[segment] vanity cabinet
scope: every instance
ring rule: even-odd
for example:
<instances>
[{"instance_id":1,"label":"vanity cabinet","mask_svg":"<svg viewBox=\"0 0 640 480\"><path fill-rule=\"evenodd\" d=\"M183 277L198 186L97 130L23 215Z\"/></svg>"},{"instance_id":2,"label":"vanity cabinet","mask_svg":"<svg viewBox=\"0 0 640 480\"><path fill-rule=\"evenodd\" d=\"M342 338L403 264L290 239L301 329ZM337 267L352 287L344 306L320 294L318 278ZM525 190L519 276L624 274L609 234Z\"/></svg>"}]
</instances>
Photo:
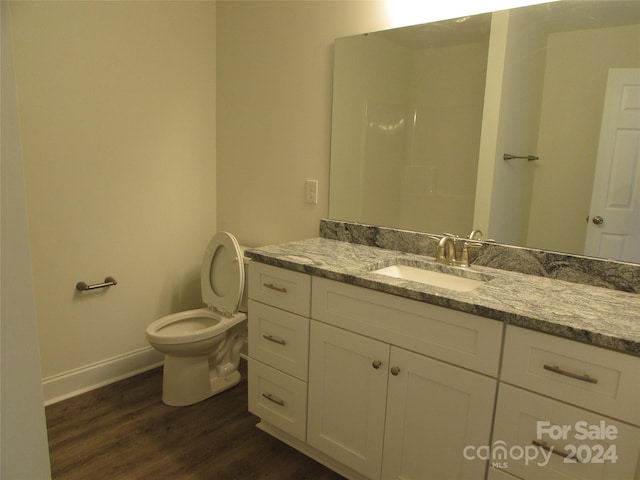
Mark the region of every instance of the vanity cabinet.
<instances>
[{"instance_id":1,"label":"vanity cabinet","mask_svg":"<svg viewBox=\"0 0 640 480\"><path fill-rule=\"evenodd\" d=\"M249 291L248 320L249 324L248 395L249 410L271 425L302 442L306 440L307 374L311 276L255 262L251 266L248 285Z\"/></svg>"},{"instance_id":2,"label":"vanity cabinet","mask_svg":"<svg viewBox=\"0 0 640 480\"><path fill-rule=\"evenodd\" d=\"M308 429L307 441L309 445L371 479L484 478L486 461L466 461L461 454L465 446L489 443L496 388L496 379L502 334L502 323L324 279L313 278L310 345ZM450 361L455 359L476 372L430 357L435 351Z\"/></svg>"},{"instance_id":3,"label":"vanity cabinet","mask_svg":"<svg viewBox=\"0 0 640 480\"><path fill-rule=\"evenodd\" d=\"M640 404L640 358L508 325L506 332L502 372L497 405L493 444L500 442L509 450L513 446L526 447L535 459L518 458L512 454L499 458L493 458L494 466L523 479L636 479L640 474Z\"/></svg>"},{"instance_id":4,"label":"vanity cabinet","mask_svg":"<svg viewBox=\"0 0 640 480\"><path fill-rule=\"evenodd\" d=\"M444 479L535 480L539 479L636 480L640 477L640 358L509 325L502 322L406 298L254 262L249 277L249 410L261 418L258 427L351 479Z\"/></svg>"}]
</instances>

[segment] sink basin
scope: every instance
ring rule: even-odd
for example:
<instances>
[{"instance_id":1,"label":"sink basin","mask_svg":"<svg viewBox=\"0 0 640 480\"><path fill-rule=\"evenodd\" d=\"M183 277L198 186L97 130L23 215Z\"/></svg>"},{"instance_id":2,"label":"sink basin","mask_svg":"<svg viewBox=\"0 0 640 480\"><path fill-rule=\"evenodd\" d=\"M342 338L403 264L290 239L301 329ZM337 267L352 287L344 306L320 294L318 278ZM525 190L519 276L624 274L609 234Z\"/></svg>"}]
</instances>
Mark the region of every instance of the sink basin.
<instances>
[{"instance_id":1,"label":"sink basin","mask_svg":"<svg viewBox=\"0 0 640 480\"><path fill-rule=\"evenodd\" d=\"M467 292L474 290L483 285L488 280L478 273L476 278L470 278L450 273L445 273L424 268L399 264L398 264L372 271L374 273L411 281L417 282L456 291Z\"/></svg>"}]
</instances>

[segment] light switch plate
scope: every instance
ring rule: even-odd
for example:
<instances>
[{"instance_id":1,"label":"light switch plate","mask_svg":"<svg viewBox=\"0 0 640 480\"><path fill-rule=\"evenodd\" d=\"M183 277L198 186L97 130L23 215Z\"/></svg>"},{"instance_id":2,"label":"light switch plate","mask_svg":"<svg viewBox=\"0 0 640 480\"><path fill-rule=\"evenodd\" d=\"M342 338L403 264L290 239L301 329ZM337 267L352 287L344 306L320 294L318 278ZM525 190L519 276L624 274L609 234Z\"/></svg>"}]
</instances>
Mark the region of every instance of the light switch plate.
<instances>
[{"instance_id":1,"label":"light switch plate","mask_svg":"<svg viewBox=\"0 0 640 480\"><path fill-rule=\"evenodd\" d=\"M306 180L305 185L305 189L304 193L305 197L305 203L314 204L318 203L318 180Z\"/></svg>"}]
</instances>

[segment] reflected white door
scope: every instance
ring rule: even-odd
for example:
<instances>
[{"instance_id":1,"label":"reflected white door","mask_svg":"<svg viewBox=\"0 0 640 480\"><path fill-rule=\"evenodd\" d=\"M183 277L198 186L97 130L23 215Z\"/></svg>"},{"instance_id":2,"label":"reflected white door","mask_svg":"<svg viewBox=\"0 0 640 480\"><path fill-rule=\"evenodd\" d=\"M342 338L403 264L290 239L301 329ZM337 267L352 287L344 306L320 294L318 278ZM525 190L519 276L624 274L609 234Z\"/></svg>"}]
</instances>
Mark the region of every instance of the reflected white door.
<instances>
[{"instance_id":1,"label":"reflected white door","mask_svg":"<svg viewBox=\"0 0 640 480\"><path fill-rule=\"evenodd\" d=\"M640 69L610 69L608 78L595 174L585 246L586 255L640 263Z\"/></svg>"}]
</instances>

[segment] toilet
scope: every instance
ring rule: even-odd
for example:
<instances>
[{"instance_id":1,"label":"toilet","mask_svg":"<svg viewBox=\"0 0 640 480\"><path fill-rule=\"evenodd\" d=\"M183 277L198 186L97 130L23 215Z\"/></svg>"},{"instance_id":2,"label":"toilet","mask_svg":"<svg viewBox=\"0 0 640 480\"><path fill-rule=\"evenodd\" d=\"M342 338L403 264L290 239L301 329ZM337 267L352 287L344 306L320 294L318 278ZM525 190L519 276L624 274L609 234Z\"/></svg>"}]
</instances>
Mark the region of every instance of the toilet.
<instances>
[{"instance_id":1,"label":"toilet","mask_svg":"<svg viewBox=\"0 0 640 480\"><path fill-rule=\"evenodd\" d=\"M146 328L146 337L150 345L165 355L163 374L163 388L162 399L165 404L173 406L183 406L192 405L238 384L241 376L237 369L240 359L240 352L247 336L247 323L246 310L245 261L240 247L234 236L226 232L217 232L210 241L204 254L201 272L201 288L203 300L207 307L168 315L153 322Z\"/></svg>"}]
</instances>

